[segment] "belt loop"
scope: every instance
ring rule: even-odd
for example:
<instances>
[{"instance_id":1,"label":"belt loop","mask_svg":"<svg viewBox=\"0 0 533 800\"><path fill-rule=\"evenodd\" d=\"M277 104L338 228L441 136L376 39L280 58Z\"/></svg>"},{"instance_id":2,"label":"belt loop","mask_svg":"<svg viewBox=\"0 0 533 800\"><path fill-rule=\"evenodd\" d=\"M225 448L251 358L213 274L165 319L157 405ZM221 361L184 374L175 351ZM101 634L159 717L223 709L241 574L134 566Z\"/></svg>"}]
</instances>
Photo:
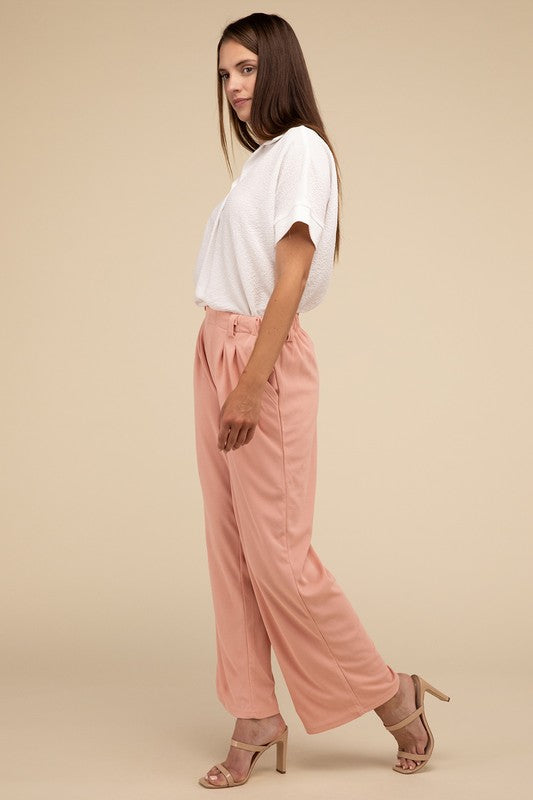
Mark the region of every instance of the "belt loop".
<instances>
[{"instance_id":1,"label":"belt loop","mask_svg":"<svg viewBox=\"0 0 533 800\"><path fill-rule=\"evenodd\" d=\"M296 327L298 326L299 322L298 312L297 312L294 317L287 335L286 340L287 341L292 341L294 337Z\"/></svg>"},{"instance_id":2,"label":"belt loop","mask_svg":"<svg viewBox=\"0 0 533 800\"><path fill-rule=\"evenodd\" d=\"M237 324L238 318L238 314L233 313L228 316L228 320L227 333L230 336L235 336L235 329Z\"/></svg>"}]
</instances>

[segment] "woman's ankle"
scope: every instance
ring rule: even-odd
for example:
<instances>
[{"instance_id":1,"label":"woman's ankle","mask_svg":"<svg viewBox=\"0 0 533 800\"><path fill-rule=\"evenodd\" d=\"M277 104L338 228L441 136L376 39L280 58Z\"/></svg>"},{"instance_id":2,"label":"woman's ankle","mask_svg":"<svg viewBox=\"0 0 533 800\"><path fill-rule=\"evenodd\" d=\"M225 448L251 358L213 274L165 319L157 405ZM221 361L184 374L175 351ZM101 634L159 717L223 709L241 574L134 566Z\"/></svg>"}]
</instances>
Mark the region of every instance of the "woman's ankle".
<instances>
[{"instance_id":1,"label":"woman's ankle","mask_svg":"<svg viewBox=\"0 0 533 800\"><path fill-rule=\"evenodd\" d=\"M282 719L280 711L278 713L264 717L254 718L256 717L239 718L235 718L241 722L247 722L258 723L266 721L273 721L278 719L280 720Z\"/></svg>"}]
</instances>

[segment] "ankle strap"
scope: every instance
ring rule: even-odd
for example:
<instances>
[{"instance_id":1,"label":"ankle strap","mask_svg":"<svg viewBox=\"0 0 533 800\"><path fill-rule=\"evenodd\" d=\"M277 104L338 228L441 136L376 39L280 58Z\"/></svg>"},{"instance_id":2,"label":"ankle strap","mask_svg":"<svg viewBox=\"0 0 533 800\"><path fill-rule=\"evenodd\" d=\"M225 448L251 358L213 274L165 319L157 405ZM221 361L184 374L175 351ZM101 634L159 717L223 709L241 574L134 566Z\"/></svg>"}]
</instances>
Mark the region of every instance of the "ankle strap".
<instances>
[{"instance_id":1,"label":"ankle strap","mask_svg":"<svg viewBox=\"0 0 533 800\"><path fill-rule=\"evenodd\" d=\"M390 731L393 731L402 727L408 724L418 716L422 713L423 707L424 706L420 706L419 708L407 717L399 722L393 725L389 726L385 725L386 729Z\"/></svg>"},{"instance_id":2,"label":"ankle strap","mask_svg":"<svg viewBox=\"0 0 533 800\"><path fill-rule=\"evenodd\" d=\"M231 744L236 747L251 751L262 751L266 749L268 745L255 745L238 741L234 739L231 739Z\"/></svg>"}]
</instances>

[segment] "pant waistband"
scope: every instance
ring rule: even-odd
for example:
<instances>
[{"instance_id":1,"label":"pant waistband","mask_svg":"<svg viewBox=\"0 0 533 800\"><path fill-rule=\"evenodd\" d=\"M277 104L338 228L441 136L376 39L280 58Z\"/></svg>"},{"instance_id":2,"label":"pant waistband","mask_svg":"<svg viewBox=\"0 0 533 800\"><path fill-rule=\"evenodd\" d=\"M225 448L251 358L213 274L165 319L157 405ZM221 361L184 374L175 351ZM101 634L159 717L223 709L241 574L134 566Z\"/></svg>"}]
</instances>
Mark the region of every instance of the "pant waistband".
<instances>
[{"instance_id":1,"label":"pant waistband","mask_svg":"<svg viewBox=\"0 0 533 800\"><path fill-rule=\"evenodd\" d=\"M221 328L225 329L229 336L234 336L237 331L241 331L257 335L263 318L262 316L252 316L224 310L213 309L209 306L205 305L205 321L209 324L213 324ZM299 312L297 312L292 322L285 341L291 341L296 331L300 326Z\"/></svg>"}]
</instances>

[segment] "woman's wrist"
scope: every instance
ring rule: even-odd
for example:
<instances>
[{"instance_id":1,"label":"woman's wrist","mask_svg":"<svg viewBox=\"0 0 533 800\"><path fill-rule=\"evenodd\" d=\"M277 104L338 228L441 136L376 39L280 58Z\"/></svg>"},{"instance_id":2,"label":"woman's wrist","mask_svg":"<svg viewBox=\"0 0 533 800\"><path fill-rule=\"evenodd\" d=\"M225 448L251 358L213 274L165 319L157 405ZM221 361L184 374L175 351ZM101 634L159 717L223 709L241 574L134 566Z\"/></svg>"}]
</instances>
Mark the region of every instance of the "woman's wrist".
<instances>
[{"instance_id":1,"label":"woman's wrist","mask_svg":"<svg viewBox=\"0 0 533 800\"><path fill-rule=\"evenodd\" d=\"M264 391L268 378L261 375L254 371L245 368L241 374L238 383L248 391L260 394Z\"/></svg>"}]
</instances>

